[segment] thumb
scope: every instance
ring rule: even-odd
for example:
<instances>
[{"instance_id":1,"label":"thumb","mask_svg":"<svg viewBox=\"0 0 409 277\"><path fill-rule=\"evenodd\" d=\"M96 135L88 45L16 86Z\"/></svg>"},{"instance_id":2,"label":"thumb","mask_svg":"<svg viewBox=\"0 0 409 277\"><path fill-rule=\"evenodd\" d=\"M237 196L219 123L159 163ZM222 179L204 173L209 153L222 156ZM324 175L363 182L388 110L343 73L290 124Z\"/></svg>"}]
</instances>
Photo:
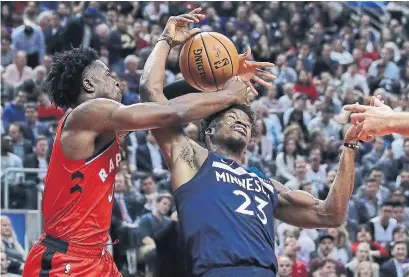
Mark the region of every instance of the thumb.
<instances>
[{"instance_id":1,"label":"thumb","mask_svg":"<svg viewBox=\"0 0 409 277\"><path fill-rule=\"evenodd\" d=\"M189 38L201 32L202 30L199 28L194 28L188 31L188 36Z\"/></svg>"}]
</instances>

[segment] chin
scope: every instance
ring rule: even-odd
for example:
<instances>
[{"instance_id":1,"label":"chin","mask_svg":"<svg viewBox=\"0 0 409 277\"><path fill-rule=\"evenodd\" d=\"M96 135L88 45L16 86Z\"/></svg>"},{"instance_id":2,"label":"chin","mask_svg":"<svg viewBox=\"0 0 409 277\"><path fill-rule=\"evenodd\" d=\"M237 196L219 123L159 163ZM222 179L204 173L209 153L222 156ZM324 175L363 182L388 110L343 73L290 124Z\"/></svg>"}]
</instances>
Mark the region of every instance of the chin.
<instances>
[{"instance_id":1,"label":"chin","mask_svg":"<svg viewBox=\"0 0 409 277\"><path fill-rule=\"evenodd\" d=\"M224 140L224 146L231 151L235 153L239 153L243 151L243 150L247 148L247 143L243 137L229 137Z\"/></svg>"}]
</instances>

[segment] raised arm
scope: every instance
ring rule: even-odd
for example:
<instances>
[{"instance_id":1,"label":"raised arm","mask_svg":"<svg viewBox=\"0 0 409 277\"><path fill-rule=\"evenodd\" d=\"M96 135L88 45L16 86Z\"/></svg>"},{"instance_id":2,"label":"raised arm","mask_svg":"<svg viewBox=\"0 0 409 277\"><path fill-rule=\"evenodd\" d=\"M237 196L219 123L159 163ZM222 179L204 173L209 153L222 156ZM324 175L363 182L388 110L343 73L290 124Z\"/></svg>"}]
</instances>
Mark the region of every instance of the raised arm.
<instances>
[{"instance_id":1,"label":"raised arm","mask_svg":"<svg viewBox=\"0 0 409 277\"><path fill-rule=\"evenodd\" d=\"M409 136L409 112L396 112L382 102L379 97L377 98L373 97L374 106L358 105L359 104L347 105L343 108L347 111L355 112L351 116L351 121L355 124L363 123L362 133L359 136L360 139L365 141L376 136L385 136L393 133L397 133L405 136Z\"/></svg>"},{"instance_id":2,"label":"raised arm","mask_svg":"<svg viewBox=\"0 0 409 277\"><path fill-rule=\"evenodd\" d=\"M344 146L340 159L338 172L327 197L324 201L318 199L310 194L303 191L292 191L277 181L273 180L274 185L279 192L279 200L276 213L277 218L291 225L306 228L327 228L341 225L345 220L347 213L349 200L353 191L355 170L354 168L355 150ZM363 125L351 127L346 134L345 141L354 145L358 142L357 137Z\"/></svg>"}]
</instances>

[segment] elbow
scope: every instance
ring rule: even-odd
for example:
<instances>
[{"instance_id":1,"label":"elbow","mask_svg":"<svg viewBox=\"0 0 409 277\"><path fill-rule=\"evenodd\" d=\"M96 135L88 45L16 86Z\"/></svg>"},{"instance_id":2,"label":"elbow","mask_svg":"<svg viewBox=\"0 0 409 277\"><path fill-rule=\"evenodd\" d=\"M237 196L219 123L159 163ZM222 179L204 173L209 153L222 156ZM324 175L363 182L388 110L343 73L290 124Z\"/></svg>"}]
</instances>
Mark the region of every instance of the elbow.
<instances>
[{"instance_id":1,"label":"elbow","mask_svg":"<svg viewBox=\"0 0 409 277\"><path fill-rule=\"evenodd\" d=\"M339 215L335 214L334 214L328 222L328 226L325 227L328 228L337 228L339 227L345 222L346 218L346 214Z\"/></svg>"}]
</instances>

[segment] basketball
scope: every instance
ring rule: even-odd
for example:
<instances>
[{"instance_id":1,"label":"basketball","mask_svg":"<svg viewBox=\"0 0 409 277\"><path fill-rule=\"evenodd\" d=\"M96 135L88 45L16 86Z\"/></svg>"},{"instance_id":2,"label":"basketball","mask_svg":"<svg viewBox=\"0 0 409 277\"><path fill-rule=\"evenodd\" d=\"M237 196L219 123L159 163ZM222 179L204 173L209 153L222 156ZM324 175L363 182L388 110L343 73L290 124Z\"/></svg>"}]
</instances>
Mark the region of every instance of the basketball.
<instances>
[{"instance_id":1,"label":"basketball","mask_svg":"<svg viewBox=\"0 0 409 277\"><path fill-rule=\"evenodd\" d=\"M216 91L222 89L227 80L236 75L237 75L239 63L238 53L232 41L222 34L214 32L203 32L197 34L185 42L180 54L179 63L181 72L185 80L193 87L201 91Z\"/></svg>"}]
</instances>

